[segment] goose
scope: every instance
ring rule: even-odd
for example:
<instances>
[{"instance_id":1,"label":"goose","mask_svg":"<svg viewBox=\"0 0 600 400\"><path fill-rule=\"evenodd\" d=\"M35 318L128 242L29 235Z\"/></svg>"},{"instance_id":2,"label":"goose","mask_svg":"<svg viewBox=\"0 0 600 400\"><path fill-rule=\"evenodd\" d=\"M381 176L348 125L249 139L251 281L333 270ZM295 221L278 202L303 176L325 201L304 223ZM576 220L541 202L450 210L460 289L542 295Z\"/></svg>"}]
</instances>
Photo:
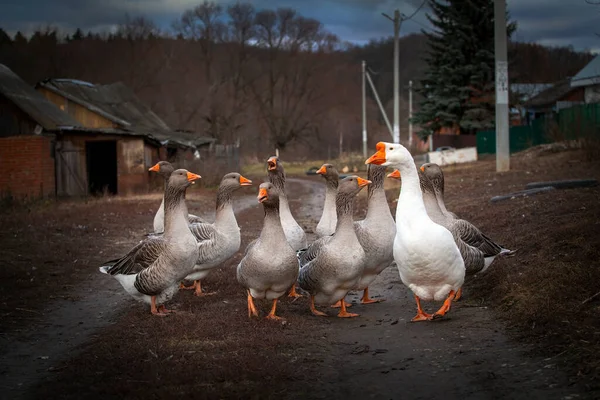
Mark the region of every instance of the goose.
<instances>
[{"instance_id":1,"label":"goose","mask_svg":"<svg viewBox=\"0 0 600 400\"><path fill-rule=\"evenodd\" d=\"M376 145L377 152L364 163L398 168L402 177L401 189L397 204L396 215L396 233L393 250L394 259L397 265L402 282L414 293L418 313L411 321L425 321L444 316L450 309L452 300L464 281L465 271L465 264L451 232L444 227L432 221L426 211L420 186L418 171L411 154L405 147L399 144L380 142ZM433 315L423 312L420 299L439 301L445 300L440 309Z\"/></svg>"},{"instance_id":2,"label":"goose","mask_svg":"<svg viewBox=\"0 0 600 400\"><path fill-rule=\"evenodd\" d=\"M272 156L267 161L267 167L268 179L279 192L280 204L279 210L281 223L287 240L291 246L296 251L306 248L307 244L306 234L300 225L296 221L290 211L285 185L286 178L284 168L278 157ZM290 290L288 296L296 298L303 297L296 292L295 285L293 285Z\"/></svg>"},{"instance_id":3,"label":"goose","mask_svg":"<svg viewBox=\"0 0 600 400\"><path fill-rule=\"evenodd\" d=\"M178 291L178 284L192 269L198 257L198 250L197 243L188 226L187 211L185 200L186 189L201 177L184 169L178 169L168 177L165 189L165 229L163 235L152 236L143 240L120 259L107 263L100 267L100 272L113 276L131 296L137 300L150 304L152 315L164 316L173 310L167 310L164 304ZM161 304L158 308L157 303Z\"/></svg>"},{"instance_id":4,"label":"goose","mask_svg":"<svg viewBox=\"0 0 600 400\"><path fill-rule=\"evenodd\" d=\"M322 175L325 180L326 184L325 198L322 215L316 227L315 232L317 238L325 236L329 236L334 233L337 220L335 201L338 188L339 174L336 168L331 164L323 164L319 170L315 173Z\"/></svg>"},{"instance_id":5,"label":"goose","mask_svg":"<svg viewBox=\"0 0 600 400\"><path fill-rule=\"evenodd\" d=\"M175 169L172 164L167 161L160 161L150 168L149 167L149 171L157 172L161 176L165 179L165 185L168 178ZM160 233L164 231L164 195L163 197L160 206L155 216L153 221L153 225L154 233ZM192 214L188 214L189 223L199 223L206 222L197 216Z\"/></svg>"},{"instance_id":6,"label":"goose","mask_svg":"<svg viewBox=\"0 0 600 400\"><path fill-rule=\"evenodd\" d=\"M217 193L215 222L211 224L207 223L194 223L189 225L191 231L198 243L199 256L192 273L186 276L186 280L194 281L193 285L187 287L182 283L179 288L186 289L193 289L196 296L211 295L215 293L207 293L202 291L201 282L213 269L231 257L239 250L241 243L241 233L232 206L232 193L243 186L252 186L252 181L233 171L223 176Z\"/></svg>"},{"instance_id":7,"label":"goose","mask_svg":"<svg viewBox=\"0 0 600 400\"><path fill-rule=\"evenodd\" d=\"M454 213L447 210L445 205L444 198L444 192L445 188L444 177L442 172L438 165L434 163L427 163L422 165L419 169L422 172L424 172L428 179L432 182L435 193L435 197L439 207L443 214L452 218L458 219L458 216ZM434 165L437 169L433 167Z\"/></svg>"},{"instance_id":8,"label":"goose","mask_svg":"<svg viewBox=\"0 0 600 400\"><path fill-rule=\"evenodd\" d=\"M497 256L501 256L513 254L514 252L496 243L490 238L481 232L478 228L468 221L459 218L453 213L448 211L445 206L443 197L444 189L444 176L441 167L434 163L425 163L420 168L420 173L425 177L426 187L423 191L424 197L429 199L430 208L426 206L428 213L432 212L434 215L433 220L447 228L460 239L459 247L465 261L466 273L469 276L485 272L489 267ZM462 287L457 293L455 300L461 299L462 294ZM436 202L439 207L434 207Z\"/></svg>"},{"instance_id":9,"label":"goose","mask_svg":"<svg viewBox=\"0 0 600 400\"><path fill-rule=\"evenodd\" d=\"M278 300L297 280L299 265L296 253L292 248L285 237L279 213L280 201L278 191L271 183L261 183L257 199L263 206L265 215L262 230L259 237L247 246L244 257L237 266L237 281L247 289L248 312L249 318L259 315L252 300L265 298L273 301L271 310L266 318L276 320L282 319L275 314Z\"/></svg>"},{"instance_id":10,"label":"goose","mask_svg":"<svg viewBox=\"0 0 600 400\"><path fill-rule=\"evenodd\" d=\"M382 300L374 300L369 298L369 286L381 272L394 262L393 248L396 231L396 225L389 207L383 186L384 184L386 167L375 165L368 165L368 180L372 182L368 187L368 205L366 217L362 220L353 222L357 237L365 253L364 271L356 289L364 291L361 301L362 304L376 303Z\"/></svg>"},{"instance_id":11,"label":"goose","mask_svg":"<svg viewBox=\"0 0 600 400\"><path fill-rule=\"evenodd\" d=\"M347 313L346 304L343 300L349 290L355 288L362 275L365 253L356 235L353 219L353 201L356 194L365 186L372 182L356 176L349 176L339 181L336 203L337 222L335 232L332 236L326 236L316 240L309 247L298 252L298 256L301 266L298 280L300 287L310 294L310 309L313 314L319 316L325 316L326 314L315 309L315 304L333 304L340 300L340 311L337 317L355 317L359 314Z\"/></svg>"}]
</instances>

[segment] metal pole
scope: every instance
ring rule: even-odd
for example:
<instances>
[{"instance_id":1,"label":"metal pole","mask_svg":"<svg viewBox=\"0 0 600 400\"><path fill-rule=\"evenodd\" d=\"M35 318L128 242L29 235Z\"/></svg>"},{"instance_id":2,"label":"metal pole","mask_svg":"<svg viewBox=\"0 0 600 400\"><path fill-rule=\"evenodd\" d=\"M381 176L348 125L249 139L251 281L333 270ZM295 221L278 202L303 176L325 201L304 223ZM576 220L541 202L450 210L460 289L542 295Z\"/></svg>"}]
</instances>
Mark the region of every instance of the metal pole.
<instances>
[{"instance_id":1,"label":"metal pole","mask_svg":"<svg viewBox=\"0 0 600 400\"><path fill-rule=\"evenodd\" d=\"M363 153L363 157L366 158L367 156L367 131L366 108L366 80L365 76L366 72L366 63L363 59L362 64L362 133Z\"/></svg>"},{"instance_id":2,"label":"metal pole","mask_svg":"<svg viewBox=\"0 0 600 400\"><path fill-rule=\"evenodd\" d=\"M504 172L510 170L509 127L509 91L507 53L506 12L506 0L494 0L495 41L496 103L495 117L496 137L496 172Z\"/></svg>"},{"instance_id":3,"label":"metal pole","mask_svg":"<svg viewBox=\"0 0 600 400\"><path fill-rule=\"evenodd\" d=\"M393 139L393 130L384 108L379 97L375 87L370 76L368 72L365 73L368 82L373 91L376 101L382 113L385 122L392 137Z\"/></svg>"},{"instance_id":4,"label":"metal pole","mask_svg":"<svg viewBox=\"0 0 600 400\"><path fill-rule=\"evenodd\" d=\"M410 79L408 89L409 87L409 111L408 132L409 136L408 145L409 149L412 149L413 133L413 127L411 119L412 119L412 79L411 81Z\"/></svg>"},{"instance_id":5,"label":"metal pole","mask_svg":"<svg viewBox=\"0 0 600 400\"><path fill-rule=\"evenodd\" d=\"M400 17L400 13L397 8L394 12L394 143L400 143L399 111L399 38L400 24L401 22Z\"/></svg>"},{"instance_id":6,"label":"metal pole","mask_svg":"<svg viewBox=\"0 0 600 400\"><path fill-rule=\"evenodd\" d=\"M392 21L394 25L394 118L393 139L394 143L400 143L399 111L399 33L402 20L398 8L394 12L394 17L392 18L383 12L382 15Z\"/></svg>"}]
</instances>

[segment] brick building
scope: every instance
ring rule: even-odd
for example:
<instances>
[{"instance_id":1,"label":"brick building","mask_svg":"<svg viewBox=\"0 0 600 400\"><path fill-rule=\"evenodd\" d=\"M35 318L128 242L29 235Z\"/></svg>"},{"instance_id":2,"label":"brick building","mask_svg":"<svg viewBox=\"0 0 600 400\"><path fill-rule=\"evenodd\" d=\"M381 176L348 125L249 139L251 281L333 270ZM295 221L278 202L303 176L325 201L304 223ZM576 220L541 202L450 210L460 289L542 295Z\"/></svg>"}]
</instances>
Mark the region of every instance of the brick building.
<instances>
[{"instance_id":1,"label":"brick building","mask_svg":"<svg viewBox=\"0 0 600 400\"><path fill-rule=\"evenodd\" d=\"M39 82L35 89L22 80L8 68L0 64L0 162L8 168L8 173L0 175L0 197L11 196L15 197L78 196L99 193L123 194L143 193L160 183L157 176L148 172L148 168L160 159L176 159L181 163L192 159L200 147L213 145L214 139L198 138L192 133L177 132L171 129L126 87L120 83L109 85L95 85L82 81L58 79Z\"/></svg>"}]
</instances>

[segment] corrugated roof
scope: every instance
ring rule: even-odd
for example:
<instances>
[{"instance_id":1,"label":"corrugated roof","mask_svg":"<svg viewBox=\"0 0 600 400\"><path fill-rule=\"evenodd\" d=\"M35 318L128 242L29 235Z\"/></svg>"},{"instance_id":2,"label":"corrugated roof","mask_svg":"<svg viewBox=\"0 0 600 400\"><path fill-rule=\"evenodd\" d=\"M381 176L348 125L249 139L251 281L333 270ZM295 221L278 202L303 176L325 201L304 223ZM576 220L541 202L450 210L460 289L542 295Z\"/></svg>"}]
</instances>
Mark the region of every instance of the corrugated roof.
<instances>
[{"instance_id":1,"label":"corrugated roof","mask_svg":"<svg viewBox=\"0 0 600 400\"><path fill-rule=\"evenodd\" d=\"M570 79L566 79L557 83L536 95L526 102L525 101L525 106L532 107L540 107L553 105L562 98L575 88L571 88Z\"/></svg>"},{"instance_id":2,"label":"corrugated roof","mask_svg":"<svg viewBox=\"0 0 600 400\"><path fill-rule=\"evenodd\" d=\"M123 129L153 136L164 144L175 144L194 148L199 146L196 141L205 142L213 139L198 137L194 135L183 135L179 132L174 131L133 93L130 89L121 82L105 85L96 85L86 82L68 79L48 79L37 84L65 97L114 122Z\"/></svg>"},{"instance_id":3,"label":"corrugated roof","mask_svg":"<svg viewBox=\"0 0 600 400\"><path fill-rule=\"evenodd\" d=\"M11 101L31 118L46 130L56 130L60 127L65 126L76 126L80 125L77 121L61 110L18 76L14 72L4 65L0 63L0 92Z\"/></svg>"},{"instance_id":4,"label":"corrugated roof","mask_svg":"<svg viewBox=\"0 0 600 400\"><path fill-rule=\"evenodd\" d=\"M547 89L555 85L551 83L514 83L510 85L510 89L513 93L517 93L520 97L522 101L526 101L530 99L538 94L542 91Z\"/></svg>"},{"instance_id":5,"label":"corrugated roof","mask_svg":"<svg viewBox=\"0 0 600 400\"><path fill-rule=\"evenodd\" d=\"M593 59L578 73L571 79L571 86L575 87L592 85L596 84L600 84L600 54Z\"/></svg>"}]
</instances>

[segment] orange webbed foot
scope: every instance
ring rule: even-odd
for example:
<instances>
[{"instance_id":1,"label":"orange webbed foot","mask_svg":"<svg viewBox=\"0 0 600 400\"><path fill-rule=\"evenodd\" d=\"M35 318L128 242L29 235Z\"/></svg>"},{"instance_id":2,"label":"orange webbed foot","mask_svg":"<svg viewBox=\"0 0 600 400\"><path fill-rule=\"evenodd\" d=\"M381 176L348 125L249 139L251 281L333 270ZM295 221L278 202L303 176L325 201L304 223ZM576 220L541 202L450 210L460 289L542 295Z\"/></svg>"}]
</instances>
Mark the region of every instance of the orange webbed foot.
<instances>
[{"instance_id":1,"label":"orange webbed foot","mask_svg":"<svg viewBox=\"0 0 600 400\"><path fill-rule=\"evenodd\" d=\"M341 307L341 309L337 316L337 317L342 318L350 318L357 317L360 315L358 314L352 313L348 313L346 309L345 300L344 302L342 298Z\"/></svg>"},{"instance_id":2,"label":"orange webbed foot","mask_svg":"<svg viewBox=\"0 0 600 400\"><path fill-rule=\"evenodd\" d=\"M342 300L337 300L339 301L329 307L333 308L340 308ZM351 307L352 305L352 303L349 303L344 300L345 306L346 307Z\"/></svg>"},{"instance_id":3,"label":"orange webbed foot","mask_svg":"<svg viewBox=\"0 0 600 400\"><path fill-rule=\"evenodd\" d=\"M294 298L296 299L304 296L298 293L297 292L295 286L294 287L293 285L288 294L288 297Z\"/></svg>"},{"instance_id":4,"label":"orange webbed foot","mask_svg":"<svg viewBox=\"0 0 600 400\"><path fill-rule=\"evenodd\" d=\"M385 301L385 299L371 299L369 296L369 291L367 286L364 291L361 300L361 304L368 304L379 303Z\"/></svg>"},{"instance_id":5,"label":"orange webbed foot","mask_svg":"<svg viewBox=\"0 0 600 400\"><path fill-rule=\"evenodd\" d=\"M316 309L315 307L314 300L314 296L311 296L310 299L310 309L312 314L316 316L328 317L327 316L327 314Z\"/></svg>"},{"instance_id":6,"label":"orange webbed foot","mask_svg":"<svg viewBox=\"0 0 600 400\"><path fill-rule=\"evenodd\" d=\"M450 311L451 307L452 300L454 299L455 295L455 291L451 290L447 298L441 308L433 315L433 319L437 319L442 317L447 313Z\"/></svg>"}]
</instances>

